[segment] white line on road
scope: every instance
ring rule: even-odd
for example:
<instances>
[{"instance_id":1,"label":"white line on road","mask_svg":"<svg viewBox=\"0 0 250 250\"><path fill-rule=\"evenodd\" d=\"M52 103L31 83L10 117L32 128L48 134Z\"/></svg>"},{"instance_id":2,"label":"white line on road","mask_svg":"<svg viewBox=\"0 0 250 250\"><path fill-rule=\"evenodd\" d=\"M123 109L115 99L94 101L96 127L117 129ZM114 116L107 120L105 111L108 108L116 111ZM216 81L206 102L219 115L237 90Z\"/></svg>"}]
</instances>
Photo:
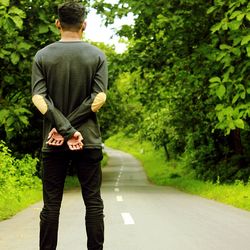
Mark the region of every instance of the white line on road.
<instances>
[{"instance_id":1,"label":"white line on road","mask_svg":"<svg viewBox=\"0 0 250 250\"><path fill-rule=\"evenodd\" d=\"M114 190L115 192L119 192L120 191L119 188L115 188Z\"/></svg>"},{"instance_id":2,"label":"white line on road","mask_svg":"<svg viewBox=\"0 0 250 250\"><path fill-rule=\"evenodd\" d=\"M121 196L117 196L116 198L118 202L122 202L123 201L123 197Z\"/></svg>"},{"instance_id":3,"label":"white line on road","mask_svg":"<svg viewBox=\"0 0 250 250\"><path fill-rule=\"evenodd\" d=\"M123 220L125 225L131 225L135 224L135 222L131 215L129 214L131 213L121 213Z\"/></svg>"}]
</instances>

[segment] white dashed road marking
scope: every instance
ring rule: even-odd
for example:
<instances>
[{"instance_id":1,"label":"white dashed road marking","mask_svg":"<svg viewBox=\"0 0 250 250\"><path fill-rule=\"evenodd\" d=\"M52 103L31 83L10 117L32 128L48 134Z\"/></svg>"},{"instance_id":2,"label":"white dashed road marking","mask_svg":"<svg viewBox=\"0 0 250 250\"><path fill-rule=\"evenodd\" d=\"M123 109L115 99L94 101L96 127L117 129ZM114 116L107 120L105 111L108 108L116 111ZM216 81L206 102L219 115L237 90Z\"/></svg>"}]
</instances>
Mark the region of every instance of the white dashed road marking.
<instances>
[{"instance_id":1,"label":"white dashed road marking","mask_svg":"<svg viewBox=\"0 0 250 250\"><path fill-rule=\"evenodd\" d=\"M121 196L117 196L116 198L118 202L122 202L123 201L123 197Z\"/></svg>"},{"instance_id":2,"label":"white dashed road marking","mask_svg":"<svg viewBox=\"0 0 250 250\"><path fill-rule=\"evenodd\" d=\"M122 219L123 217L124 225L131 225L135 224L135 222L130 213L126 212L127 213L121 213ZM119 186L119 182L123 173L124 168L123 164L120 169L120 171L116 181L114 191L118 193L119 192L120 192ZM122 202L124 201L122 196L117 194L116 199L118 202ZM123 162L123 158L121 158L122 163Z\"/></svg>"},{"instance_id":3,"label":"white dashed road marking","mask_svg":"<svg viewBox=\"0 0 250 250\"><path fill-rule=\"evenodd\" d=\"M131 215L129 214L131 213L121 213L123 220L125 225L131 225L135 224L135 222Z\"/></svg>"}]
</instances>

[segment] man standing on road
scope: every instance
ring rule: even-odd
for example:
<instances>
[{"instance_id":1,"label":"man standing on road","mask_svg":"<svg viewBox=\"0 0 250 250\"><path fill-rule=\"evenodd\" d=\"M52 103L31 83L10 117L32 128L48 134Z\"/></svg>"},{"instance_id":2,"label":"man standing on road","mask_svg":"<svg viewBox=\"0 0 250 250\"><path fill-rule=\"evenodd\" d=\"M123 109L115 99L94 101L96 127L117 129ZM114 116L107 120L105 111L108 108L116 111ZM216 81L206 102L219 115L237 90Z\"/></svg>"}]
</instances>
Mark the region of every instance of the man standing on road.
<instances>
[{"instance_id":1,"label":"man standing on road","mask_svg":"<svg viewBox=\"0 0 250 250\"><path fill-rule=\"evenodd\" d=\"M44 205L40 215L40 250L55 250L57 245L58 226L60 209L63 193L63 189L68 165L76 167L78 178L81 185L82 195L86 208L85 223L88 240L87 245L89 250L103 250L104 234L103 209L103 202L100 195L101 179L102 175L100 165L102 158L102 143L96 113L102 106L106 100L107 80L107 66L105 55L97 48L82 41L82 34L86 26L85 17L85 8L79 3L71 1L58 6L58 19L55 26L60 30L61 40L51 44L37 52L34 59L32 70L32 100L34 104L44 117L43 132L43 144L42 149L43 161L42 176Z\"/></svg>"}]
</instances>

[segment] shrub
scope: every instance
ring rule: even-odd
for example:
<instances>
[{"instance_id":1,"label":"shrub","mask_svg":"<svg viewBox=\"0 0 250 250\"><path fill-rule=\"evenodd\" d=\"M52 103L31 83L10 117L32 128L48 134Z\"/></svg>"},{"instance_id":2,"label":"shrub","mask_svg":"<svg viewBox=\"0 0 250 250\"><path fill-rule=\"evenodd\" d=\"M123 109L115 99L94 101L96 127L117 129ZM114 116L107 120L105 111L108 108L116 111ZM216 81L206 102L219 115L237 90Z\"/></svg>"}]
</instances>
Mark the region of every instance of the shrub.
<instances>
[{"instance_id":1,"label":"shrub","mask_svg":"<svg viewBox=\"0 0 250 250\"><path fill-rule=\"evenodd\" d=\"M4 141L0 141L0 195L2 200L7 199L20 199L19 194L21 192L30 189L36 189L40 188L40 181L36 174L37 173L36 166L39 159L33 159L30 155L26 155L21 159L17 159L12 156L11 152Z\"/></svg>"}]
</instances>

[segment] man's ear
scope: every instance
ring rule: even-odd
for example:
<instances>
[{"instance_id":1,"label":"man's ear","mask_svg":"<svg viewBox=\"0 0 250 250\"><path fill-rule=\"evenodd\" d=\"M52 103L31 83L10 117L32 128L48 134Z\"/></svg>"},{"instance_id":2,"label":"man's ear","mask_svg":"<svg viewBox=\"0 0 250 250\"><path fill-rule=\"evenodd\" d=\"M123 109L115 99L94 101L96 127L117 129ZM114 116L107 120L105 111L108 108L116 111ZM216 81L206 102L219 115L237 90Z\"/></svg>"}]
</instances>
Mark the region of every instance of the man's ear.
<instances>
[{"instance_id":1,"label":"man's ear","mask_svg":"<svg viewBox=\"0 0 250 250\"><path fill-rule=\"evenodd\" d=\"M84 31L86 29L87 23L85 20L82 25L82 30Z\"/></svg>"},{"instance_id":2,"label":"man's ear","mask_svg":"<svg viewBox=\"0 0 250 250\"><path fill-rule=\"evenodd\" d=\"M57 29L61 30L61 24L59 19L56 19L55 24L57 28Z\"/></svg>"}]
</instances>

